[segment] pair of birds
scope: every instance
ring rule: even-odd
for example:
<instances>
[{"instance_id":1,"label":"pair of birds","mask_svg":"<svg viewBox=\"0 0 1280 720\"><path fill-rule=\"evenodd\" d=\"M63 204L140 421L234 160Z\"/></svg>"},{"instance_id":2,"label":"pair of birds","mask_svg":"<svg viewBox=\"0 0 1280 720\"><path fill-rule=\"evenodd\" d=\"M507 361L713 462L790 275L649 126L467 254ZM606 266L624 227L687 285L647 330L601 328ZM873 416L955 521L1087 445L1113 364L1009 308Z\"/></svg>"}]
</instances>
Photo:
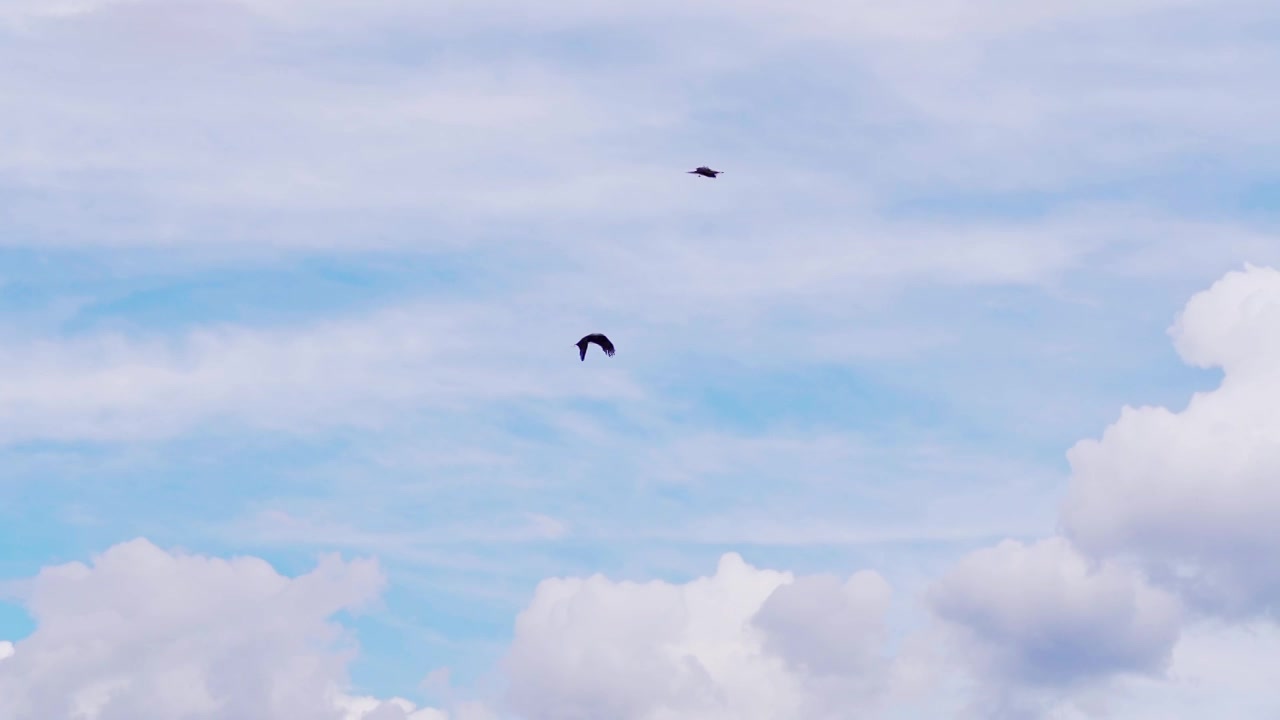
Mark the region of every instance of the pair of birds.
<instances>
[{"instance_id":1,"label":"pair of birds","mask_svg":"<svg viewBox=\"0 0 1280 720\"><path fill-rule=\"evenodd\" d=\"M580 361L584 361L588 346L593 343L598 345L607 356L614 356L615 348L613 344L603 333L592 333L583 337L575 344L578 348L580 353ZM724 171L715 171L703 165L687 173L694 174L714 179Z\"/></svg>"}]
</instances>

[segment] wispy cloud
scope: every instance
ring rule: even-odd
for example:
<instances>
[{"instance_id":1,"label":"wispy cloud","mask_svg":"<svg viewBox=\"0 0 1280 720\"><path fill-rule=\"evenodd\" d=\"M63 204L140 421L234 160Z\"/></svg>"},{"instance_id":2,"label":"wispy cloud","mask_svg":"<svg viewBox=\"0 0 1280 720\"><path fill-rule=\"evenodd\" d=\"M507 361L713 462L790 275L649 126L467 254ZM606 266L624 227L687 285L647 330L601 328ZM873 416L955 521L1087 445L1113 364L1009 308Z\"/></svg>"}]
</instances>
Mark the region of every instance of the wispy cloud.
<instances>
[{"instance_id":1,"label":"wispy cloud","mask_svg":"<svg viewBox=\"0 0 1280 720\"><path fill-rule=\"evenodd\" d=\"M510 364L494 367L495 350L519 345L528 334L507 319L453 305L397 308L354 320L332 320L307 328L278 331L232 327L195 329L176 341L167 337L138 338L114 333L10 345L0 358L5 378L0 389L8 414L0 423L8 439L123 439L165 437L206 421L233 419L262 427L284 429L377 423L379 411L422 409L425 398L442 405L500 399L566 397L554 384L570 381L566 369L554 370L553 352L535 346L523 369ZM615 372L603 384L558 386L572 397L633 397L640 391ZM568 347L575 339L566 334L556 348ZM531 375L529 370L541 366L544 372Z\"/></svg>"},{"instance_id":2,"label":"wispy cloud","mask_svg":"<svg viewBox=\"0 0 1280 720\"><path fill-rule=\"evenodd\" d=\"M600 612L565 616L570 637L588 652L598 619L632 615L635 591L703 601L706 588L752 588L734 616L709 605L652 616L653 627L687 641L705 674L658 655L652 678L672 678L692 695L602 677L558 675L555 692L523 704L536 717L581 700L581 706L628 707L638 688L676 709L848 707L797 666L828 656L805 626L769 651L739 626L785 573L710 568L726 551L753 562L840 575L872 568L894 591L883 613L897 655L887 698L926 698L931 718L956 709L969 658L938 654L925 588L970 551L981 580L963 602L966 618L999 617L967 648L1015 653L1057 618L1118 617L1129 584L1094 572L1052 535L1062 490L1108 499L1111 475L1077 478L1061 455L1114 419L1117 407L1137 403L1180 407L1215 371L1181 364L1162 331L1185 298L1243 261L1278 263L1273 187L1276 94L1259 91L1280 70L1280 54L1265 31L1280 17L1273 2L566 2L539 6L510 1L154 0L9 1L0 9L0 575L33 576L39 568L141 535L205 552L259 554L279 567L324 549L377 555L388 580L387 604L353 621L366 655L352 667L362 695L411 695L429 669L452 665L465 686L491 668L513 619L535 597L534 610L554 606L546 588L597 588L572 597ZM775 603L784 627L809 610L881 610L879 591L807 580ZM1056 711L1092 707L1116 690L1159 704L1151 680L1117 680L1104 671L1133 665L1077 654L1078 677L1107 676L1097 689L1066 688ZM1074 529L1098 553L1169 549L1114 532L1103 514ZM619 344L618 356L579 362L571 345L584 332L605 331ZM1060 604L1025 610L1028 577L1062 578ZM353 699L355 715L441 719L408 706ZM1204 667L1213 639L1174 646L1172 669ZM1193 484L1143 494L1201 506ZM779 689L778 703L742 704L742 693ZM682 172L700 163L726 171L715 181ZM538 581L607 571L615 581ZM457 705L447 720L483 718L485 710ZM1190 524L1194 538L1219 537L1209 521ZM642 660L651 637L622 637Z\"/></svg>"}]
</instances>

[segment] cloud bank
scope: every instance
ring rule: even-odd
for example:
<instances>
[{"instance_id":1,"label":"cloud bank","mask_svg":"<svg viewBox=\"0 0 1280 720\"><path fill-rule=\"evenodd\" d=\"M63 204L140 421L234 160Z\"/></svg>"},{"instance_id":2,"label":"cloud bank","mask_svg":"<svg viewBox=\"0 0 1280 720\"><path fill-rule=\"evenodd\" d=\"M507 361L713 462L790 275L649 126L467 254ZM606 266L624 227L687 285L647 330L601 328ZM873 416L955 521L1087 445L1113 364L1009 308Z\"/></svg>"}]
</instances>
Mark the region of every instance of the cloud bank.
<instances>
[{"instance_id":1,"label":"cloud bank","mask_svg":"<svg viewBox=\"0 0 1280 720\"><path fill-rule=\"evenodd\" d=\"M897 717L911 703L960 708L982 717L1045 718L1088 712L1143 693L1179 692L1180 667L1201 661L1180 649L1261 621L1272 630L1280 576L1268 570L1280 544L1273 520L1280 512L1280 427L1271 411L1280 390L1276 336L1280 335L1280 270L1246 265L1190 299L1170 333L1186 362L1223 369L1221 385L1194 397L1184 410L1126 408L1100 439L1080 441L1069 453L1071 472L1061 512L1062 535L1027 543L1010 540L968 554L931 584L922 600L926 621L904 635L890 633L891 587L876 570L862 569L847 576L803 575L754 567L736 553L724 554L714 574L684 583L625 581L596 577L545 579L517 620L504 663L505 695L464 711L478 717L501 711L532 720L608 717L631 720L838 718L856 706L869 717ZM0 644L0 718L31 718L334 718L435 720L449 715L398 698L384 701L346 695L345 667L355 651L331 616L362 609L378 597L386 581L375 562L324 557L312 572L289 579L255 557L220 559L163 550L142 538L112 547L88 564L48 566L32 579L10 585L37 624L30 637ZM942 680L946 668L972 678L963 693ZM945 652L921 651L938 642Z\"/></svg>"},{"instance_id":2,"label":"cloud bank","mask_svg":"<svg viewBox=\"0 0 1280 720\"><path fill-rule=\"evenodd\" d=\"M10 588L35 621L34 634L0 640L0 720L125 719L544 720L609 716L637 720L968 717L1006 719L1277 717L1277 549L1277 272L1261 265L1230 273L1189 302L1170 334L1188 366L1221 370L1222 384L1183 403L1139 329L1243 257L1275 264L1274 175L1280 96L1258 90L1280 70L1274 2L807 2L764 0L653 3L369 0L13 0L0 8L0 464L0 574L32 577ZM420 697L422 625L447 638L432 650L452 662L489 642L503 659L467 699ZM262 547L375 551L379 562L324 557L312 572L286 578ZM1134 401L1102 435L1074 445L1066 487L1030 445L1060 449L1112 419L1118 393ZM578 364L568 343L597 328L621 338L616 362ZM704 161L728 171L724 181L684 183L680 171ZM89 564L50 564L91 548L109 548ZM369 632L379 599L398 607Z\"/></svg>"},{"instance_id":3,"label":"cloud bank","mask_svg":"<svg viewBox=\"0 0 1280 720\"><path fill-rule=\"evenodd\" d=\"M386 581L376 562L325 557L313 571L293 578L282 576L261 559L246 557L223 559L163 550L140 538L111 547L87 565L76 562L50 567L14 588L37 625L33 634L5 648L0 660L0 719L23 720L38 718L81 718L92 720L199 718L243 718L247 720L295 720L304 717L326 720L445 720L448 716L398 700L372 703L344 695L346 666L356 651L352 639L331 617L337 613L360 610L380 595Z\"/></svg>"}]
</instances>

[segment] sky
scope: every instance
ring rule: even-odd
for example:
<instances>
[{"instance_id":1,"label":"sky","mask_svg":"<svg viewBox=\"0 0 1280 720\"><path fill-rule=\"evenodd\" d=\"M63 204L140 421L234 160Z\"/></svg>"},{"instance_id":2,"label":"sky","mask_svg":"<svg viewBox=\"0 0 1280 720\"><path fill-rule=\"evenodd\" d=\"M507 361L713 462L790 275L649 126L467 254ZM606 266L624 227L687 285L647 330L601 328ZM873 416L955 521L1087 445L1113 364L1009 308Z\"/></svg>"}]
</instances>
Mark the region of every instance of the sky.
<instances>
[{"instance_id":1,"label":"sky","mask_svg":"<svg viewBox=\"0 0 1280 720\"><path fill-rule=\"evenodd\" d=\"M1265 90L1280 72L1280 5L1260 0L1011 0L530 2L506 0L0 0L0 499L0 720L815 720L1276 718L1280 644L1280 415L1280 95ZM578 359L574 341L604 331L618 352ZM724 172L714 180L684 173L702 164Z\"/></svg>"}]
</instances>

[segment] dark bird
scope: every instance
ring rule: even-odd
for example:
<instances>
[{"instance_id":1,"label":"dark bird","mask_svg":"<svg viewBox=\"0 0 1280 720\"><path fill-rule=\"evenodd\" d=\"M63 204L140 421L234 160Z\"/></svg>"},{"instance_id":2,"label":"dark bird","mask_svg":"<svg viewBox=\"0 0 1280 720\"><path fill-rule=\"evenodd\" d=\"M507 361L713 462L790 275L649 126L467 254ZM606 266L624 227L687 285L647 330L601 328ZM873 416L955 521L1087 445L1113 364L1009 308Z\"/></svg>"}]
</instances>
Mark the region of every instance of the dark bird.
<instances>
[{"instance_id":1,"label":"dark bird","mask_svg":"<svg viewBox=\"0 0 1280 720\"><path fill-rule=\"evenodd\" d=\"M607 356L613 356L615 353L615 348L613 344L605 335L598 333L593 333L585 336L579 340L576 344L580 352L580 360L585 360L585 356L587 349L589 343L594 343L600 346Z\"/></svg>"},{"instance_id":2,"label":"dark bird","mask_svg":"<svg viewBox=\"0 0 1280 720\"><path fill-rule=\"evenodd\" d=\"M714 179L724 171L715 171L705 166L701 166L693 170L688 172L688 174L696 174Z\"/></svg>"}]
</instances>

